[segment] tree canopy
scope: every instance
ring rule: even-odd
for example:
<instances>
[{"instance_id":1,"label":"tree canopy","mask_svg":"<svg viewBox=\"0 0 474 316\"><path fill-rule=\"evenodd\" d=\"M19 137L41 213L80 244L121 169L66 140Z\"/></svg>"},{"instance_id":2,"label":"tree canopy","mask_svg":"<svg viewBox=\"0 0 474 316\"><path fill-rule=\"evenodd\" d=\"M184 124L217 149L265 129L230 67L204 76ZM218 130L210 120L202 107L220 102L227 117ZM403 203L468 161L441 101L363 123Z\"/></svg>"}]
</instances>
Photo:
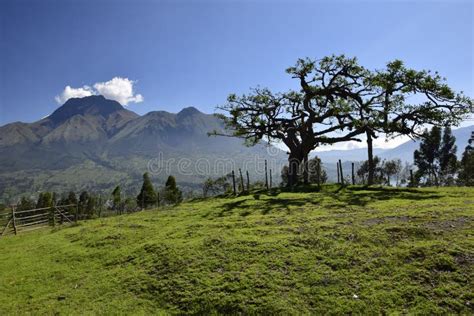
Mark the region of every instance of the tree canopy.
<instances>
[{"instance_id":1,"label":"tree canopy","mask_svg":"<svg viewBox=\"0 0 474 316\"><path fill-rule=\"evenodd\" d=\"M285 71L298 81L299 90L280 93L273 93L269 89L255 88L247 95L238 96L234 94L228 95L227 104L217 107L228 115L220 115L226 123L227 131L223 133L214 132L214 135L223 135L244 138L248 145L254 145L262 140L270 142L279 141L288 146L288 182L290 186L297 182L299 166L302 162L306 163L309 152L319 146L346 141L361 141L365 137L368 147L368 184L373 184L375 167L373 153L373 139L383 133L389 137L407 135L413 138L423 137L421 127L427 123L436 126L457 125L473 107L473 101L461 93L454 92L439 74L423 70L419 71L408 68L399 60L389 62L383 70L369 70L359 65L356 58L348 58L342 55L325 57L319 60L299 59L294 66ZM307 174L303 179L307 183Z\"/></svg>"}]
</instances>

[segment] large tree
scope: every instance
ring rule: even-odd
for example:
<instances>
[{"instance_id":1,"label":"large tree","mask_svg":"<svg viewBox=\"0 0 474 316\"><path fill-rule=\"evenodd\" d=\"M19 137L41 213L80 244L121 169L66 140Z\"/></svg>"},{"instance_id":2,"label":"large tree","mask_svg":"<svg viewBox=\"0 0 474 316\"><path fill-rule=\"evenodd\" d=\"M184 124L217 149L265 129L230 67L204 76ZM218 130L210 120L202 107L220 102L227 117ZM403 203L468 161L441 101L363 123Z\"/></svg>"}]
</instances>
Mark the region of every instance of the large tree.
<instances>
[{"instance_id":1,"label":"large tree","mask_svg":"<svg viewBox=\"0 0 474 316\"><path fill-rule=\"evenodd\" d=\"M364 133L366 138L368 151L368 184L373 184L375 168L373 153L373 140L383 133L389 138L404 135L414 138L422 137L422 126L426 124L437 126L456 125L463 119L468 112L472 111L473 101L461 93L456 93L447 85L439 74L424 70L418 71L405 67L402 61L396 60L387 64L385 69L370 71L358 65L356 58L351 59L340 56L324 57L319 64L325 65L332 73L336 72L334 81L323 72L316 61L308 59L298 61L297 66L287 70L300 80L302 88L306 91L308 96L316 96L327 87L342 111L338 114L343 117L346 123L346 128L353 129L353 135ZM409 103L413 99L417 103ZM343 65L337 68L333 65Z\"/></svg>"},{"instance_id":2,"label":"large tree","mask_svg":"<svg viewBox=\"0 0 474 316\"><path fill-rule=\"evenodd\" d=\"M231 116L222 116L231 132L230 136L244 137L251 146L262 140L283 142L289 148L289 185L295 184L298 178L299 165L307 160L309 152L318 146L352 140L360 141L360 136L364 134L366 138L368 151L368 184L373 184L375 168L373 153L373 140L382 134L392 137L407 135L413 138L422 137L421 127L427 123L436 126L457 124L472 108L473 103L471 99L453 91L437 73L432 74L428 71L418 71L406 68L402 62L398 60L388 63L385 69L372 71L360 66L355 58L347 58L343 55L326 57L320 60L299 59L295 66L288 68L287 72L299 82L300 90L286 93L275 94L266 89L256 89L249 95L238 96L230 94L227 104L217 108L226 112ZM307 172L304 172L304 181L307 182ZM413 99L417 103L409 103Z\"/></svg>"},{"instance_id":3,"label":"large tree","mask_svg":"<svg viewBox=\"0 0 474 316\"><path fill-rule=\"evenodd\" d=\"M294 67L288 68L287 72L299 81L301 91L292 91L285 93L273 93L267 89L254 89L250 95L237 96L233 93L229 96L226 104L217 108L226 112L229 116L221 115L230 133L213 133L219 135L243 137L248 145L254 145L263 140L270 142L279 141L287 145L289 166L288 173L288 186L297 184L301 162L306 162L303 171L303 182L308 183L308 174L306 164L310 151L323 144L333 144L338 142L351 140L360 141L356 136L364 132L353 128L353 123L350 118L350 104L341 102L339 99L349 84L346 79L349 73L356 73L363 70L351 60L347 60L343 58L327 58L317 62L310 62L300 59ZM312 78L307 78L313 70Z\"/></svg>"}]
</instances>

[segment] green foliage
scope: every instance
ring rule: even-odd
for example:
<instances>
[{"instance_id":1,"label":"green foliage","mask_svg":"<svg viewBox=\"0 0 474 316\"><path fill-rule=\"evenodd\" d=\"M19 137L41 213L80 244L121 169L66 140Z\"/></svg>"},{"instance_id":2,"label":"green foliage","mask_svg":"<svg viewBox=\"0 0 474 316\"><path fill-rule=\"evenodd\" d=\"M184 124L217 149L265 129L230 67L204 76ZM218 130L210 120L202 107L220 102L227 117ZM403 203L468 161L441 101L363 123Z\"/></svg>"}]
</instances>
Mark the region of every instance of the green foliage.
<instances>
[{"instance_id":1,"label":"green foliage","mask_svg":"<svg viewBox=\"0 0 474 316\"><path fill-rule=\"evenodd\" d=\"M316 156L316 157L313 158L308 160L308 175L309 183L317 184L318 182L318 172L319 174L319 184L323 184L327 182L328 178L326 171L323 167L323 163L321 162L320 158Z\"/></svg>"},{"instance_id":2,"label":"green foliage","mask_svg":"<svg viewBox=\"0 0 474 316\"><path fill-rule=\"evenodd\" d=\"M308 160L308 177L309 183L318 184L318 171L319 173L319 178L320 184L326 183L328 179L327 173L323 166L323 164L317 156ZM281 172L281 179L282 181L280 185L283 186L287 186L289 177L289 166L283 166ZM299 183L303 182L303 171L304 166L302 164L299 169L298 176L297 178Z\"/></svg>"},{"instance_id":3,"label":"green foliage","mask_svg":"<svg viewBox=\"0 0 474 316\"><path fill-rule=\"evenodd\" d=\"M381 184L384 182L383 173L383 167L381 163L381 159L377 156L376 155L373 159L374 176L372 185L373 184ZM365 160L359 167L356 172L358 179L359 177L359 182L362 184L368 184L368 177L370 168L368 160Z\"/></svg>"},{"instance_id":4,"label":"green foliage","mask_svg":"<svg viewBox=\"0 0 474 316\"><path fill-rule=\"evenodd\" d=\"M137 203L137 205L143 209L146 208L153 206L156 206L158 200L157 199L157 194L154 189L152 184L148 173L144 173L143 178L143 182L141 190L136 199Z\"/></svg>"},{"instance_id":5,"label":"green foliage","mask_svg":"<svg viewBox=\"0 0 474 316\"><path fill-rule=\"evenodd\" d=\"M94 199L87 191L83 191L80 195L78 203L78 210L79 214L78 214L81 218L85 217L86 218L92 218L92 217L94 213L95 203Z\"/></svg>"},{"instance_id":6,"label":"green foliage","mask_svg":"<svg viewBox=\"0 0 474 316\"><path fill-rule=\"evenodd\" d=\"M458 180L461 185L470 186L474 186L474 149L468 146L465 150L462 157L460 164L460 169L459 173Z\"/></svg>"},{"instance_id":7,"label":"green foliage","mask_svg":"<svg viewBox=\"0 0 474 316\"><path fill-rule=\"evenodd\" d=\"M166 204L177 204L181 202L182 200L182 193L179 189L176 184L176 181L174 177L170 175L167 180L163 192L163 202Z\"/></svg>"},{"instance_id":8,"label":"green foliage","mask_svg":"<svg viewBox=\"0 0 474 316\"><path fill-rule=\"evenodd\" d=\"M67 200L65 202L68 204L77 204L78 202L77 196L76 196L75 192L71 191L68 194Z\"/></svg>"},{"instance_id":9,"label":"green foliage","mask_svg":"<svg viewBox=\"0 0 474 316\"><path fill-rule=\"evenodd\" d=\"M128 197L127 197L123 203L124 208L124 212L126 212L128 213L136 211L137 207L136 199Z\"/></svg>"},{"instance_id":10,"label":"green foliage","mask_svg":"<svg viewBox=\"0 0 474 316\"><path fill-rule=\"evenodd\" d=\"M299 166L312 150L321 145L353 140L360 140L360 135L365 134L367 138L368 152L368 166L367 183L373 185L376 167L373 163L373 141L381 132L389 136L408 135L412 137L419 137L419 129L426 124L437 126L455 125L461 122L472 109L474 100L452 90L440 75L429 71L408 69L400 59L389 62L384 69L372 71L359 65L357 59L334 55L325 57L320 60L307 59L298 59L296 65L287 69L287 73L300 84L300 90L283 93L273 93L267 89L253 89L249 95L230 95L225 105L217 108L230 114L225 120L230 135L246 139L249 145L253 145L264 139L270 141L281 140L289 148L289 166L287 182L291 185L298 182L297 175ZM447 161L445 181L452 182L451 171L453 164ZM417 103L407 102L408 99L417 99ZM339 131L342 135L334 136L334 131Z\"/></svg>"},{"instance_id":11,"label":"green foliage","mask_svg":"<svg viewBox=\"0 0 474 316\"><path fill-rule=\"evenodd\" d=\"M53 194L50 192L41 192L39 195L38 200L36 204L36 208L42 208L49 207L53 206Z\"/></svg>"},{"instance_id":12,"label":"green foliage","mask_svg":"<svg viewBox=\"0 0 474 316\"><path fill-rule=\"evenodd\" d=\"M455 145L456 139L453 135L450 127L446 127L443 134L442 141L440 145L439 154L439 160L440 174L441 182L445 185L453 185L455 182L455 176L457 172L458 167L458 163L456 154L457 150L457 146Z\"/></svg>"},{"instance_id":13,"label":"green foliage","mask_svg":"<svg viewBox=\"0 0 474 316\"><path fill-rule=\"evenodd\" d=\"M389 186L391 183L391 177L395 175L397 176L396 183L397 187L399 184L400 174L402 170L402 163L400 159L395 159L391 160L384 160L382 165L383 167L383 174L386 176L387 182L386 182Z\"/></svg>"},{"instance_id":14,"label":"green foliage","mask_svg":"<svg viewBox=\"0 0 474 316\"><path fill-rule=\"evenodd\" d=\"M221 194L228 193L231 189L231 185L229 181L229 175L224 175L226 176L219 177L215 179L209 178L207 178L203 184L202 191L203 189L203 197L215 196Z\"/></svg>"},{"instance_id":15,"label":"green foliage","mask_svg":"<svg viewBox=\"0 0 474 316\"><path fill-rule=\"evenodd\" d=\"M86 213L89 218L95 217L93 216L96 215L100 216L101 207L102 207L100 199L97 196L93 195L89 195L89 196L87 200L85 215Z\"/></svg>"},{"instance_id":16,"label":"green foliage","mask_svg":"<svg viewBox=\"0 0 474 316\"><path fill-rule=\"evenodd\" d=\"M241 314L245 315L264 314L294 315L307 314L424 314L472 314L473 295L472 290L474 247L472 238L468 238L474 229L474 192L472 188L433 188L409 189L326 186L320 191L301 193L275 189L270 195L264 192L233 198L215 198L183 203L176 207L81 222L77 226L56 230L48 229L0 238L0 249L5 249L0 267L0 314L75 314L79 311L89 314Z\"/></svg>"},{"instance_id":17,"label":"green foliage","mask_svg":"<svg viewBox=\"0 0 474 316\"><path fill-rule=\"evenodd\" d=\"M442 136L441 128L434 126L431 131L425 130L420 144L420 148L414 152L414 162L418 169L416 173L417 181L424 185L430 186L431 185L450 185L454 184L454 180L458 166L456 154L455 138L452 134L450 128L445 128Z\"/></svg>"},{"instance_id":18,"label":"green foliage","mask_svg":"<svg viewBox=\"0 0 474 316\"><path fill-rule=\"evenodd\" d=\"M116 186L112 193L113 203L113 207L114 209L118 209L121 208L121 190L120 186Z\"/></svg>"},{"instance_id":19,"label":"green foliage","mask_svg":"<svg viewBox=\"0 0 474 316\"><path fill-rule=\"evenodd\" d=\"M35 202L31 199L24 196L20 199L20 201L17 205L16 209L17 211L21 211L33 209L35 208Z\"/></svg>"}]
</instances>

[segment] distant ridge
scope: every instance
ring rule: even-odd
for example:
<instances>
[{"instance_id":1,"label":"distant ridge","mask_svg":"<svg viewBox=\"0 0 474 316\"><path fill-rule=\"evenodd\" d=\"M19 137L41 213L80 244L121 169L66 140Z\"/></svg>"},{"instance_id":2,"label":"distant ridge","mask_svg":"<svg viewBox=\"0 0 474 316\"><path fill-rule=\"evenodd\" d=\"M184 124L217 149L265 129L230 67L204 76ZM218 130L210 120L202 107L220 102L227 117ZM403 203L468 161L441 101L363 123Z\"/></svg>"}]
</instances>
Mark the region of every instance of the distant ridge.
<instances>
[{"instance_id":1,"label":"distant ridge","mask_svg":"<svg viewBox=\"0 0 474 316\"><path fill-rule=\"evenodd\" d=\"M142 174L150 169L150 163L160 159L167 163L172 161L169 168L153 176L155 183L162 183L169 173L175 174L180 185L186 190L201 190L200 186L206 177L212 175L219 175L242 166L244 160L256 160L255 157L277 161L280 165L276 170L286 161L286 155L282 150L270 157L264 145L249 147L244 146L242 140L222 137L209 137L207 132L223 129L223 122L213 115L203 113L194 107L186 107L176 114L163 111L153 111L141 116L124 108L117 102L98 95L70 99L48 116L34 123L12 123L0 127L0 201L41 190L53 190L60 192L67 190L81 191L85 189L110 191L117 183L133 194L139 187ZM212 167L216 159L231 159L235 166L226 166L226 170L202 170L199 174L194 170L178 170L184 158L191 162L202 161ZM256 168L256 161L251 161L247 168Z\"/></svg>"},{"instance_id":2,"label":"distant ridge","mask_svg":"<svg viewBox=\"0 0 474 316\"><path fill-rule=\"evenodd\" d=\"M358 149L338 150L332 150L311 153L321 158L323 162L330 163L336 163L340 159L344 161L363 161L367 159L367 148L356 148ZM386 149L374 148L374 154L384 159L391 159L398 158L403 161L412 162L413 160L413 154L415 150L419 148L420 140L414 141L410 140L392 149ZM474 125L464 127L451 130L456 138L457 153L459 158L462 155L469 139L472 131L474 131Z\"/></svg>"}]
</instances>

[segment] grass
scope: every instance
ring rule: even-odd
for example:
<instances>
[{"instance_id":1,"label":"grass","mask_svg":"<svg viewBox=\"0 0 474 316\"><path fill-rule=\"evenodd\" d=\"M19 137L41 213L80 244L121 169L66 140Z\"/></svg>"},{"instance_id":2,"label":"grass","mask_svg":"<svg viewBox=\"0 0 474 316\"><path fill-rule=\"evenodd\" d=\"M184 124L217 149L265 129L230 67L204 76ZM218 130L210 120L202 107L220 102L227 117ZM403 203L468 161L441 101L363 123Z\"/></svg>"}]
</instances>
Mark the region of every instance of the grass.
<instances>
[{"instance_id":1,"label":"grass","mask_svg":"<svg viewBox=\"0 0 474 316\"><path fill-rule=\"evenodd\" d=\"M474 313L474 188L452 188L400 189L326 186L321 193L309 188L304 192L283 192L276 189L269 194L261 192L234 198L218 198L191 201L170 209L147 211L110 218L81 222L77 226L55 230L47 230L0 238L0 314L188 314L231 313L300 314L315 313L398 314L402 313L419 314Z\"/></svg>"}]
</instances>

